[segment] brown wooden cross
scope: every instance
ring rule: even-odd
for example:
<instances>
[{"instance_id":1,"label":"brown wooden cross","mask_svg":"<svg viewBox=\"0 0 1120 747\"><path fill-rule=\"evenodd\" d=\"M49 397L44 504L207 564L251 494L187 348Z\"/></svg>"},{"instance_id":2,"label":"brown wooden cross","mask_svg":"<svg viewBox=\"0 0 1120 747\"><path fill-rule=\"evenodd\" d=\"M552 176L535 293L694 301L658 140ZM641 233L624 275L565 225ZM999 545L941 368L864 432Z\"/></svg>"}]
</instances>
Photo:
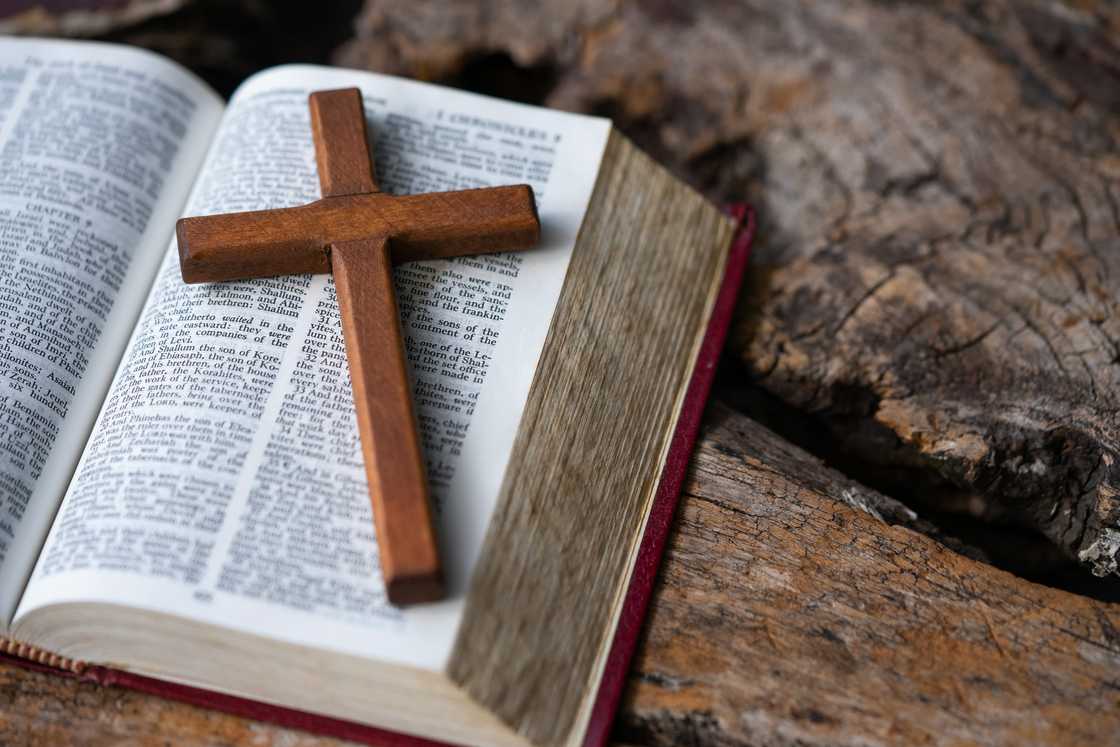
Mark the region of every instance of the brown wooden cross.
<instances>
[{"instance_id":1,"label":"brown wooden cross","mask_svg":"<svg viewBox=\"0 0 1120 747\"><path fill-rule=\"evenodd\" d=\"M309 102L322 199L299 207L180 219L176 225L182 275L186 283L236 280L305 273L332 273L335 282L378 541L382 572L389 600L398 606L442 598L443 581L391 272L391 263L529 248L539 240L540 228L531 186L522 185L407 196L391 196L378 190L359 88L312 92Z\"/></svg>"}]
</instances>

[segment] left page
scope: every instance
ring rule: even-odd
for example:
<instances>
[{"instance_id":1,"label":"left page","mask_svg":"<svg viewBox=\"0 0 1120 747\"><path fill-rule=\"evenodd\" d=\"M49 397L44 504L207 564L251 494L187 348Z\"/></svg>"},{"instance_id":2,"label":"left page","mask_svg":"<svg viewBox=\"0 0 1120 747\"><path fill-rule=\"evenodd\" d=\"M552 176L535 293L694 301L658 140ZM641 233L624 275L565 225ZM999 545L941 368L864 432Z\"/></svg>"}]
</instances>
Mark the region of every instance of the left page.
<instances>
[{"instance_id":1,"label":"left page","mask_svg":"<svg viewBox=\"0 0 1120 747\"><path fill-rule=\"evenodd\" d=\"M223 103L205 84L176 64L145 51L96 43L0 38L0 429L0 628L9 625L20 596L75 467L156 272L165 246L221 116Z\"/></svg>"}]
</instances>

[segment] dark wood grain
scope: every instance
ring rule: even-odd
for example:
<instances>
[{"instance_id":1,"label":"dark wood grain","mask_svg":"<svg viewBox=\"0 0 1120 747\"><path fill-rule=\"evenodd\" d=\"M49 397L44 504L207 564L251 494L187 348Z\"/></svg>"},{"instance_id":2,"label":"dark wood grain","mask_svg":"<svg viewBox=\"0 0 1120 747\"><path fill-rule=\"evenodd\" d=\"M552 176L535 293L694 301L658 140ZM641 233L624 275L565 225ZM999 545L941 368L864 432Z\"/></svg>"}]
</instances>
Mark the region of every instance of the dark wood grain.
<instances>
[{"instance_id":1,"label":"dark wood grain","mask_svg":"<svg viewBox=\"0 0 1120 747\"><path fill-rule=\"evenodd\" d=\"M334 272L377 536L381 572L389 601L398 605L435 601L443 596L443 576L436 541L391 272L392 263L480 253L523 250L537 244L541 230L531 186L523 185L395 197L378 191L359 88L312 92L309 102L322 199L305 206L179 219L176 229L182 277L188 284L309 273Z\"/></svg>"},{"instance_id":2,"label":"dark wood grain","mask_svg":"<svg viewBox=\"0 0 1120 747\"><path fill-rule=\"evenodd\" d=\"M31 2L13 2L0 4L0 34L12 34L36 36L64 36L83 38L135 26L150 18L171 14L190 4L193 0L64 0L60 2L39 3Z\"/></svg>"}]
</instances>

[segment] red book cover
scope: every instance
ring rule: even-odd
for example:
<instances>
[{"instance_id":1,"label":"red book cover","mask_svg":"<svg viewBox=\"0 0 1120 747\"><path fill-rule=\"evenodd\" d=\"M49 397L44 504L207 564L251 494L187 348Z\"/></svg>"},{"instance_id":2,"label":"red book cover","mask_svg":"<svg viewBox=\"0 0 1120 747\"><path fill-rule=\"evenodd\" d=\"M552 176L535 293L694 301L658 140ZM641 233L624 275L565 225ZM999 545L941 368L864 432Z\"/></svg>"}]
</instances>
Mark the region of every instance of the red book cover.
<instances>
[{"instance_id":1,"label":"red book cover","mask_svg":"<svg viewBox=\"0 0 1120 747\"><path fill-rule=\"evenodd\" d=\"M714 376L738 296L755 232L755 218L751 208L738 203L727 211L740 222L726 264L724 277L682 407L656 496L652 506L596 697L583 747L598 747L606 743L622 694L629 665L637 645L662 556ZM54 668L17 655L0 653L2 658L25 667L62 674L108 686L120 686L261 721L383 747L421 747L443 743L339 719L170 682L102 666L86 666L78 672Z\"/></svg>"}]
</instances>

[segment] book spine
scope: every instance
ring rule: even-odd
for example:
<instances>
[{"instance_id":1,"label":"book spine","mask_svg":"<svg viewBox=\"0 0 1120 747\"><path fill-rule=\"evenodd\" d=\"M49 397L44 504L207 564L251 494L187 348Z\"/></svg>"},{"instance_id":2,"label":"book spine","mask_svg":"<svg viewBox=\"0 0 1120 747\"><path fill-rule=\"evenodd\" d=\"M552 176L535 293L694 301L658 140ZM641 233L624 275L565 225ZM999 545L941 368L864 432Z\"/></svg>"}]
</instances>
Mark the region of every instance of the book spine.
<instances>
[{"instance_id":1,"label":"book spine","mask_svg":"<svg viewBox=\"0 0 1120 747\"><path fill-rule=\"evenodd\" d=\"M25 643L6 637L0 637L0 654L18 658L36 664L54 669L63 670L81 676L87 667L86 663L56 654L40 647Z\"/></svg>"},{"instance_id":2,"label":"book spine","mask_svg":"<svg viewBox=\"0 0 1120 747\"><path fill-rule=\"evenodd\" d=\"M607 743L644 622L665 547L720 356L741 286L756 228L755 213L745 203L727 207L728 214L740 223L733 239L723 280L678 421L671 448L645 531L603 674L600 682L582 747L604 747Z\"/></svg>"}]
</instances>

